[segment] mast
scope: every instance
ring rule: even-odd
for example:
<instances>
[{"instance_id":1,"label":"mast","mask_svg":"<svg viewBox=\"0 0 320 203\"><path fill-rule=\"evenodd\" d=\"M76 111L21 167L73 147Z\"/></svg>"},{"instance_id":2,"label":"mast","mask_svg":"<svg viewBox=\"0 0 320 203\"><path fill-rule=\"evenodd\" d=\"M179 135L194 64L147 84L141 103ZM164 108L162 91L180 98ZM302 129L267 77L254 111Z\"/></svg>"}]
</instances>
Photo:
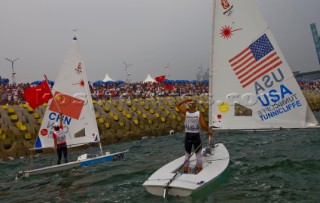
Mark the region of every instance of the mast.
<instances>
[{"instance_id":1,"label":"mast","mask_svg":"<svg viewBox=\"0 0 320 203\"><path fill-rule=\"evenodd\" d=\"M214 96L212 84L213 84L214 68L214 37L215 25L216 7L216 0L213 0L212 9L213 13L212 14L212 26L211 45L211 51L210 60L209 79L209 93L208 97L209 105L209 122L208 126L211 127L214 121L213 116L213 106L214 100L213 96Z\"/></svg>"},{"instance_id":2,"label":"mast","mask_svg":"<svg viewBox=\"0 0 320 203\"><path fill-rule=\"evenodd\" d=\"M87 99L89 107L90 107L90 114L88 121L91 122L94 127L96 132L99 133L99 130L98 130L96 121L95 116L95 112L93 104L90 90L89 86L89 82L87 76L87 74L85 66L83 66L82 69L83 69L81 73L82 73L83 77L84 86ZM100 139L100 135L99 134L95 136L98 136L99 147L101 152L101 155L103 155L103 151ZM77 43L78 49L79 47L76 35L75 37L74 35L73 41ZM83 59L82 60L83 62Z\"/></svg>"}]
</instances>

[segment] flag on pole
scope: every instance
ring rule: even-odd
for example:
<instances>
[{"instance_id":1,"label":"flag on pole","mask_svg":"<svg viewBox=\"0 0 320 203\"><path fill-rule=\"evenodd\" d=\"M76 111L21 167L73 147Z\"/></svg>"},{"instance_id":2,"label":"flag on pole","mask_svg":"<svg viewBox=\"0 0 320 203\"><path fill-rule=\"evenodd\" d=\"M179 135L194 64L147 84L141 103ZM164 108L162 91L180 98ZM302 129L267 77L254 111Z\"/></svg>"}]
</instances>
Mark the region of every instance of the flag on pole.
<instances>
[{"instance_id":1,"label":"flag on pole","mask_svg":"<svg viewBox=\"0 0 320 203\"><path fill-rule=\"evenodd\" d=\"M54 95L54 100L56 101L51 102L51 104L49 108L49 110L59 113L61 113L66 116L76 119L79 119L82 109L84 105L84 101L80 99L64 94L60 93L61 92L56 91Z\"/></svg>"},{"instance_id":2,"label":"flag on pole","mask_svg":"<svg viewBox=\"0 0 320 203\"><path fill-rule=\"evenodd\" d=\"M165 81L165 77L167 76L163 75L160 75L162 76L158 76L154 79L158 82L161 83Z\"/></svg>"},{"instance_id":3,"label":"flag on pole","mask_svg":"<svg viewBox=\"0 0 320 203\"><path fill-rule=\"evenodd\" d=\"M36 87L29 87L25 89L24 94L24 99L29 103L30 107L31 107L34 109L43 104L48 102L48 100L52 98L52 94L47 82L45 81L44 81Z\"/></svg>"}]
</instances>

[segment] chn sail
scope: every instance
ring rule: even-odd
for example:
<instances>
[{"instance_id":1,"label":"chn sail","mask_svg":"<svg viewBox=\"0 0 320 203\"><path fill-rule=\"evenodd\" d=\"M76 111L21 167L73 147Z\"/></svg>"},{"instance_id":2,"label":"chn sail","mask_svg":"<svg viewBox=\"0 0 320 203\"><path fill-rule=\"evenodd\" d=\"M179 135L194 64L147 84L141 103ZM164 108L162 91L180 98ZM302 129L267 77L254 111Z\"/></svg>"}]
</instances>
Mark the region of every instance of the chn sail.
<instances>
[{"instance_id":1,"label":"chn sail","mask_svg":"<svg viewBox=\"0 0 320 203\"><path fill-rule=\"evenodd\" d=\"M61 110L64 116L63 121L64 130L67 136L67 144L71 147L94 142L99 142L100 140L93 106L88 83L84 62L79 50L79 45L76 38L74 38L71 49L67 53L61 66L52 91L55 99L50 100L46 109L34 148L44 148L53 147L54 144L52 136L53 129L52 127L54 123L59 121L59 113Z\"/></svg>"},{"instance_id":2,"label":"chn sail","mask_svg":"<svg viewBox=\"0 0 320 203\"><path fill-rule=\"evenodd\" d=\"M319 125L305 98L270 29L259 12L255 0L214 0L213 31L212 66L210 76L210 93L212 97L211 101L209 122L210 126L217 126L223 129L259 129L282 128L304 128Z\"/></svg>"}]
</instances>

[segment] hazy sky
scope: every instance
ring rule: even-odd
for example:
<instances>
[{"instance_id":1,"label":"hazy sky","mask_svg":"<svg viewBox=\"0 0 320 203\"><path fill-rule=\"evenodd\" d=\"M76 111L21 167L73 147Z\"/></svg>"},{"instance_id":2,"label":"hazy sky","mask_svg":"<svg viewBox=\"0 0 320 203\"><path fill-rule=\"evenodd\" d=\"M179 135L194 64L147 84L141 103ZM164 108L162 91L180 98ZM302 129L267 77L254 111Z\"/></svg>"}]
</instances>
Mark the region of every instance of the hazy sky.
<instances>
[{"instance_id":1,"label":"hazy sky","mask_svg":"<svg viewBox=\"0 0 320 203\"><path fill-rule=\"evenodd\" d=\"M56 70L60 67L63 58L71 45L73 34L73 29L78 28L77 35L88 72L89 80L93 82L103 78L107 72L114 80L125 80L126 76L123 62L134 65L129 67L132 81L143 81L149 72L153 77L166 73L168 63L171 70L171 79L195 79L200 65L205 69L209 68L210 60L212 17L212 0L0 0L0 76L11 79L11 63L3 58L15 59L20 58L14 65L16 73L16 82L31 82L35 80L43 79L43 74L47 74L49 79L54 80L57 74ZM320 0L257 0L259 8L268 23L293 71L311 71L320 69L310 29L310 23L316 23L320 33Z\"/></svg>"}]
</instances>

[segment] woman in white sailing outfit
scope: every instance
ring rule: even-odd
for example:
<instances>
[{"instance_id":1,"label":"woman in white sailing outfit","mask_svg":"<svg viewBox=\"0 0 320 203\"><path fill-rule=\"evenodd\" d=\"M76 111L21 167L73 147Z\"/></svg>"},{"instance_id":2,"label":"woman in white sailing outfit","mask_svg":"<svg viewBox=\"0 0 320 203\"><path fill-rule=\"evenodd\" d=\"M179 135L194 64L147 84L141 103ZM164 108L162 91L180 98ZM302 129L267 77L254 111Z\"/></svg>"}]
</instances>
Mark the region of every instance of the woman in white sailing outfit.
<instances>
[{"instance_id":1,"label":"woman in white sailing outfit","mask_svg":"<svg viewBox=\"0 0 320 203\"><path fill-rule=\"evenodd\" d=\"M201 126L208 132L209 138L209 142L210 146L213 143L212 138L212 130L208 128L208 126L205 121L202 114L198 111L196 109L196 102L191 99L187 99L182 101L177 104L177 107L181 113L182 113L185 118L185 160L183 168L184 172L188 173L189 169L189 160L191 153L192 149L192 145L196 150L196 156L197 160L196 164L197 172L200 172L202 169L201 150L202 146L198 146L203 144L202 143L200 136ZM188 108L189 106L188 112L184 107L183 109L182 104L187 103L188 101Z\"/></svg>"},{"instance_id":2,"label":"woman in white sailing outfit","mask_svg":"<svg viewBox=\"0 0 320 203\"><path fill-rule=\"evenodd\" d=\"M57 150L58 159L57 164L60 164L61 162L62 154L63 152L65 163L68 163L68 160L67 155L68 157L67 149L66 136L64 132L63 131L63 126L62 122L63 116L61 112L60 114L60 123L55 123L53 127L54 129L53 135L54 141L54 146L55 150Z\"/></svg>"}]
</instances>

